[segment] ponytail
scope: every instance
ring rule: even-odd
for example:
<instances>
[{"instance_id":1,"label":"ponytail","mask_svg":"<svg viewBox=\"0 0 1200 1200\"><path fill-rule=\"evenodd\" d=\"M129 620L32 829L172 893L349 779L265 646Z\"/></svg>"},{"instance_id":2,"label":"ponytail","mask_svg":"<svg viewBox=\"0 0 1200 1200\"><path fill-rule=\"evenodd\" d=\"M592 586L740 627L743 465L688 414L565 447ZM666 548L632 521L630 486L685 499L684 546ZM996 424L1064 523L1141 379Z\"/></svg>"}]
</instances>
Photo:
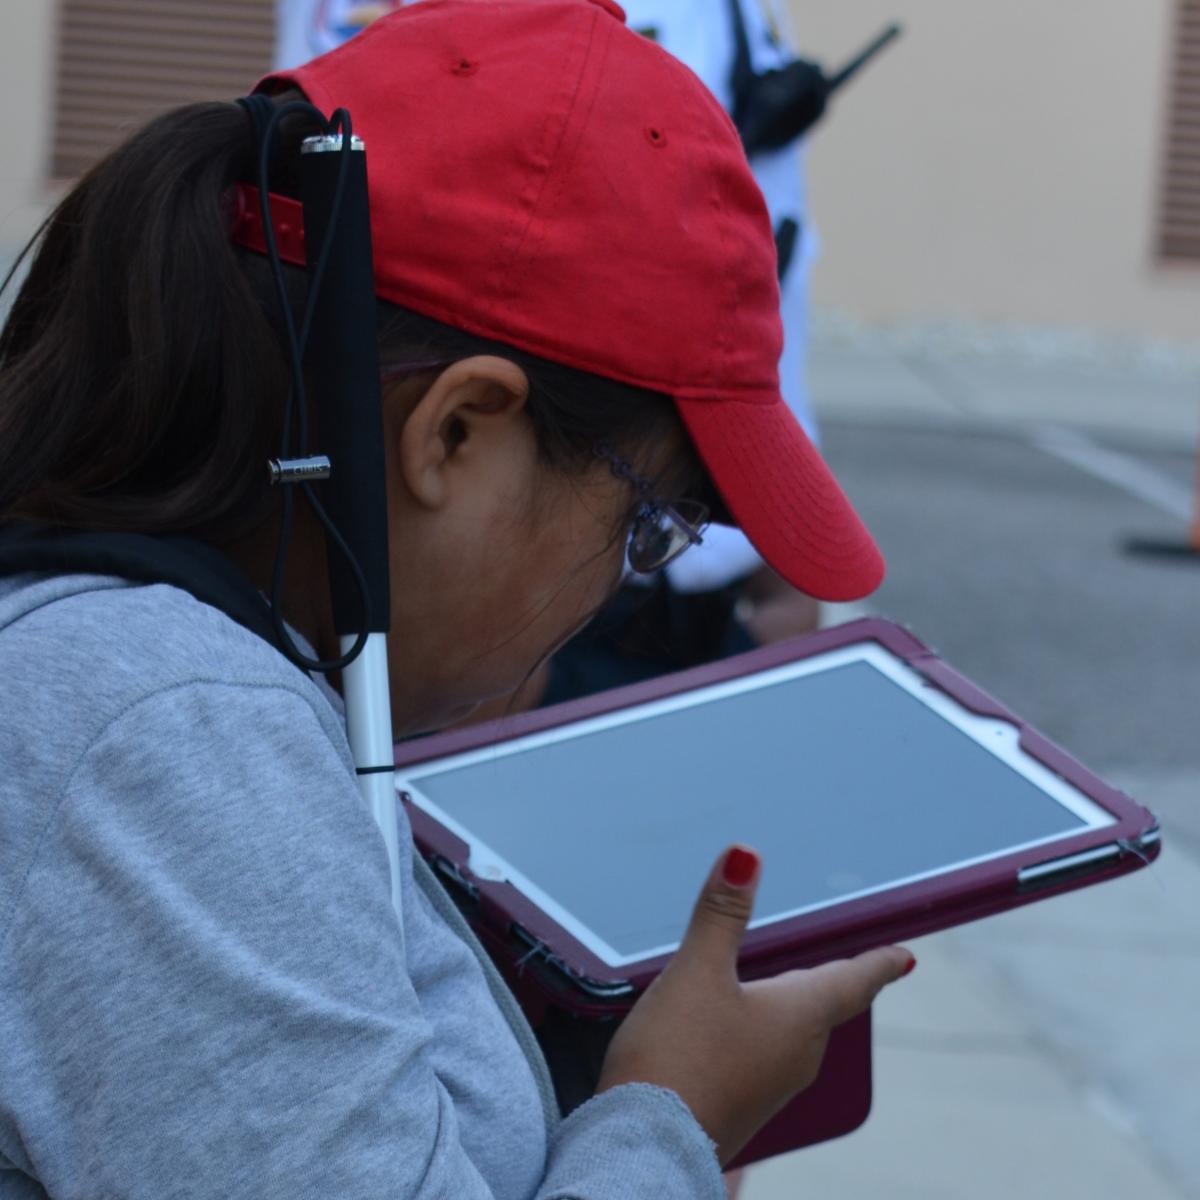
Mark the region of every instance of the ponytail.
<instances>
[{"instance_id":1,"label":"ponytail","mask_svg":"<svg viewBox=\"0 0 1200 1200\"><path fill-rule=\"evenodd\" d=\"M226 196L234 180L251 177L253 150L250 125L237 105L206 102L164 113L93 168L58 205L42 230L33 263L0 336L0 520L22 517L68 527L235 536L263 515L267 489L265 463L272 452L289 381L280 343L227 235Z\"/></svg>"}]
</instances>

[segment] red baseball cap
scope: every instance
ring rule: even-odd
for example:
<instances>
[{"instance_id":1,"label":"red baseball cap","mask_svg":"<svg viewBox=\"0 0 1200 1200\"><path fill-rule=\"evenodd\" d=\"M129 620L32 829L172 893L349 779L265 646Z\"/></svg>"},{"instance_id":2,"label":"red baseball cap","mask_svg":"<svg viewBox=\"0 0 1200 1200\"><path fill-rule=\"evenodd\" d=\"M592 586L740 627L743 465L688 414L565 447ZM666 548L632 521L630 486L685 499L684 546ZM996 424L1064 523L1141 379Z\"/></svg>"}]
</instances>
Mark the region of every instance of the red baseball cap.
<instances>
[{"instance_id":1,"label":"red baseball cap","mask_svg":"<svg viewBox=\"0 0 1200 1200\"><path fill-rule=\"evenodd\" d=\"M294 85L326 113L345 106L367 147L376 290L380 298L556 362L670 395L730 513L769 564L792 584L824 600L854 599L875 589L885 568L875 543L779 393L778 366L782 343L775 246L768 213L728 114L688 68L628 26L614 0L423 0L381 18L346 44L296 69L267 76L260 89Z\"/></svg>"}]
</instances>

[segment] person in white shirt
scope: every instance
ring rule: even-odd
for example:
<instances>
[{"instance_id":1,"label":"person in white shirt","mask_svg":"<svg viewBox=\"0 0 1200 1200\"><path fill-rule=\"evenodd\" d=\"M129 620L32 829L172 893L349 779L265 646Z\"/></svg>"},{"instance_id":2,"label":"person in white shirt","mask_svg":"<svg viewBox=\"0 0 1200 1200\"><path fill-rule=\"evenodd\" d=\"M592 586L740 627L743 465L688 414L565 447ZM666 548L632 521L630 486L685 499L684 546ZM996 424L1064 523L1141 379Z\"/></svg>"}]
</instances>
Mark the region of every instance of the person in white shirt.
<instances>
[{"instance_id":1,"label":"person in white shirt","mask_svg":"<svg viewBox=\"0 0 1200 1200\"><path fill-rule=\"evenodd\" d=\"M402 0L375 0L369 3L362 0L276 0L276 42L274 68L280 70L295 67L339 45L379 16L401 6Z\"/></svg>"},{"instance_id":2,"label":"person in white shirt","mask_svg":"<svg viewBox=\"0 0 1200 1200\"><path fill-rule=\"evenodd\" d=\"M735 71L741 36L750 70L764 72L781 67L793 57L784 34L785 14L779 0L630 0L624 6L630 26L647 35L688 65L728 110L735 110ZM784 344L780 373L782 394L815 443L818 430L806 389L805 370L809 267L816 253L816 236L806 214L802 138L777 149L751 150L750 164L765 198L782 252L780 280ZM739 530L714 524L702 543L667 568L670 587L679 594L696 595L740 584L740 611L754 641L765 642L815 629L819 613L817 603L781 583ZM728 649L743 648L735 630L727 640Z\"/></svg>"}]
</instances>

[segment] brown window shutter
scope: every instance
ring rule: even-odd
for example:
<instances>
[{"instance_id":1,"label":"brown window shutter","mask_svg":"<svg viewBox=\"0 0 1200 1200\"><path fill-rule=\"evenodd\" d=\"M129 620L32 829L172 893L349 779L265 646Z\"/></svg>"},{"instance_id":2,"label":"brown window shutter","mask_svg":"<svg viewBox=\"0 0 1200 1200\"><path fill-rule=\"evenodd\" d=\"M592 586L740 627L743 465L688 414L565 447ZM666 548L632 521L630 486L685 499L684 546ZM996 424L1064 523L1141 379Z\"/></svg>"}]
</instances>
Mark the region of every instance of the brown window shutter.
<instances>
[{"instance_id":1,"label":"brown window shutter","mask_svg":"<svg viewBox=\"0 0 1200 1200\"><path fill-rule=\"evenodd\" d=\"M1177 19L1170 107L1160 211L1159 254L1166 260L1200 262L1200 0L1179 0Z\"/></svg>"},{"instance_id":2,"label":"brown window shutter","mask_svg":"<svg viewBox=\"0 0 1200 1200\"><path fill-rule=\"evenodd\" d=\"M243 93L270 67L274 44L275 0L61 0L57 87L57 114L53 168L55 178L74 178L126 136L163 109L198 100L231 99Z\"/></svg>"}]
</instances>

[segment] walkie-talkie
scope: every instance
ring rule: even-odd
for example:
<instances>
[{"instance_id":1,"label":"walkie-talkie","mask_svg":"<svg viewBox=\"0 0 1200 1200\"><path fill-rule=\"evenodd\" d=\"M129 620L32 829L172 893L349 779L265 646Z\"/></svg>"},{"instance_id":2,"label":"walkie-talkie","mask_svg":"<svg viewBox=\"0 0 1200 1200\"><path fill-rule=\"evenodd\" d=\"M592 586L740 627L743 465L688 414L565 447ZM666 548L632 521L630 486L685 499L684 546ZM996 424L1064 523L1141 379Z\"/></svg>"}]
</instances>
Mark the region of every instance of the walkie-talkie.
<instances>
[{"instance_id":1,"label":"walkie-talkie","mask_svg":"<svg viewBox=\"0 0 1200 1200\"><path fill-rule=\"evenodd\" d=\"M828 76L818 63L800 58L793 59L781 67L762 72L753 70L740 0L728 0L734 24L735 58L731 81L733 101L732 115L748 156L766 150L779 149L807 132L824 116L830 97L901 33L899 24L891 24L840 69Z\"/></svg>"}]
</instances>

